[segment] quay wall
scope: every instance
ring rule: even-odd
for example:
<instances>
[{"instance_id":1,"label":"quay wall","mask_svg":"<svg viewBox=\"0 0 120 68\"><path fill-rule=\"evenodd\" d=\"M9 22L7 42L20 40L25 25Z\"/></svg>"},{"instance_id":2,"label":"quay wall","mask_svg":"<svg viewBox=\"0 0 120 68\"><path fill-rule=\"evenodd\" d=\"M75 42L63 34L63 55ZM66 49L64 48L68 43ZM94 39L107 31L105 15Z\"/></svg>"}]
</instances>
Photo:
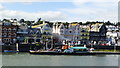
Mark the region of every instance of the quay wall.
<instances>
[{"instance_id":1,"label":"quay wall","mask_svg":"<svg viewBox=\"0 0 120 68\"><path fill-rule=\"evenodd\" d=\"M120 46L114 46L116 47L112 46L106 46L94 45L93 48L96 49L103 49L114 50L112 49L116 48L116 50L120 50ZM91 48L91 46L86 46L89 48Z\"/></svg>"},{"instance_id":2,"label":"quay wall","mask_svg":"<svg viewBox=\"0 0 120 68\"><path fill-rule=\"evenodd\" d=\"M36 44L27 45L29 44L20 44L18 49L19 49L20 52L27 52L31 49L34 49L35 45ZM114 46L106 46L94 45L93 47L96 49L104 49L113 50L114 48ZM120 50L120 46L116 46L116 50ZM91 48L91 46L86 46L89 48Z\"/></svg>"},{"instance_id":3,"label":"quay wall","mask_svg":"<svg viewBox=\"0 0 120 68\"><path fill-rule=\"evenodd\" d=\"M33 49L37 46L34 44L19 44L18 46L18 50L21 52L29 52L29 50L35 50ZM93 46L92 47L94 48L97 50L101 49L105 50L103 49L114 50L112 49L116 48L116 50L120 50L120 46L115 46L117 47L111 46L105 46L95 45ZM2 49L3 50L16 50L15 46L4 46L3 44ZM91 46L87 46L87 48L91 48L91 47ZM60 46L60 45L59 44L59 46ZM62 46L62 45L61 44L61 46Z\"/></svg>"}]
</instances>

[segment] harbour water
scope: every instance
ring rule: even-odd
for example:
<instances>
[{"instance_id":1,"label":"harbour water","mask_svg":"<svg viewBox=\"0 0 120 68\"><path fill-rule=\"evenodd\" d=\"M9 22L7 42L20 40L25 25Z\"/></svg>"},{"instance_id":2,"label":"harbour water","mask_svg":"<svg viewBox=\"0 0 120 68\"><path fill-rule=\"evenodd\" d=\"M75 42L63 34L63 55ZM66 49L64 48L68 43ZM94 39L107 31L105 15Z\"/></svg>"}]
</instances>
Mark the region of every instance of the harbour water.
<instances>
[{"instance_id":1,"label":"harbour water","mask_svg":"<svg viewBox=\"0 0 120 68\"><path fill-rule=\"evenodd\" d=\"M118 63L119 55L101 55L91 56L93 55L89 56L73 56L67 55L69 56L60 55L62 56L52 55L53 56L47 55L32 55L28 53L14 53L12 54L3 54L2 57L2 66L118 66Z\"/></svg>"}]
</instances>

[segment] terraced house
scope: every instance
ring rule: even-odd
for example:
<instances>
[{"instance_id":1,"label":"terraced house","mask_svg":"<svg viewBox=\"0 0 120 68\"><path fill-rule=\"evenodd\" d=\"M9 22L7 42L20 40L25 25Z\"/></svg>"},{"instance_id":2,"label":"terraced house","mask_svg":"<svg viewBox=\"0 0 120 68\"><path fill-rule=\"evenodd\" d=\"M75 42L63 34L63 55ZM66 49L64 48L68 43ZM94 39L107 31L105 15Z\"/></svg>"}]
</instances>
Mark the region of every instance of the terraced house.
<instances>
[{"instance_id":1,"label":"terraced house","mask_svg":"<svg viewBox=\"0 0 120 68\"><path fill-rule=\"evenodd\" d=\"M36 28L41 30L41 42L46 45L46 49L48 44L48 47L52 45L53 39L52 41L53 37L52 32L52 28L50 27L48 23L44 22L42 23L44 24L41 24L33 26L31 27L35 29Z\"/></svg>"},{"instance_id":2,"label":"terraced house","mask_svg":"<svg viewBox=\"0 0 120 68\"><path fill-rule=\"evenodd\" d=\"M15 23L7 22L1 22L0 26L1 30L0 29L1 33L0 35L1 39L0 37L2 44L6 45L10 44L8 45L13 44L17 43L16 42L17 32L17 25Z\"/></svg>"},{"instance_id":3,"label":"terraced house","mask_svg":"<svg viewBox=\"0 0 120 68\"><path fill-rule=\"evenodd\" d=\"M90 33L90 41L94 43L95 44L100 44L106 41L106 36L107 30L106 26L102 23L102 24L97 23L92 25L91 25L89 29Z\"/></svg>"},{"instance_id":4,"label":"terraced house","mask_svg":"<svg viewBox=\"0 0 120 68\"><path fill-rule=\"evenodd\" d=\"M56 35L57 33L61 41L64 40L74 41L78 41L82 39L79 37L81 36L81 32L80 34L81 31L80 26L79 24L71 24L73 23L66 25L62 23L61 23L60 27L57 23L54 27L53 25L53 30Z\"/></svg>"},{"instance_id":5,"label":"terraced house","mask_svg":"<svg viewBox=\"0 0 120 68\"><path fill-rule=\"evenodd\" d=\"M81 26L81 38L80 36L81 40L81 44L89 44L90 35L89 37L90 34L89 31L89 26Z\"/></svg>"}]
</instances>

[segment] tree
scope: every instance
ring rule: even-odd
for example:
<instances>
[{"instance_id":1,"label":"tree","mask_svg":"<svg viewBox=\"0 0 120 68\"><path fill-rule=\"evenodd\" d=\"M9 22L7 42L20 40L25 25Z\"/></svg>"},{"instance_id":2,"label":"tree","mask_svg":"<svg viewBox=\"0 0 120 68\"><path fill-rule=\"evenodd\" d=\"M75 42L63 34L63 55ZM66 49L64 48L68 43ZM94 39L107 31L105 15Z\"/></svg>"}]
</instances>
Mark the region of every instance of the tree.
<instances>
[{"instance_id":1,"label":"tree","mask_svg":"<svg viewBox=\"0 0 120 68\"><path fill-rule=\"evenodd\" d=\"M32 23L30 21L25 21L25 22L29 27Z\"/></svg>"},{"instance_id":2,"label":"tree","mask_svg":"<svg viewBox=\"0 0 120 68\"><path fill-rule=\"evenodd\" d=\"M82 22L77 23L80 25L82 25Z\"/></svg>"},{"instance_id":3,"label":"tree","mask_svg":"<svg viewBox=\"0 0 120 68\"><path fill-rule=\"evenodd\" d=\"M19 19L21 20L18 22L23 23L25 22L24 19Z\"/></svg>"},{"instance_id":4,"label":"tree","mask_svg":"<svg viewBox=\"0 0 120 68\"><path fill-rule=\"evenodd\" d=\"M79 22L72 22L72 24L77 24Z\"/></svg>"},{"instance_id":5,"label":"tree","mask_svg":"<svg viewBox=\"0 0 120 68\"><path fill-rule=\"evenodd\" d=\"M10 20L4 19L1 21L6 22L10 22Z\"/></svg>"},{"instance_id":6,"label":"tree","mask_svg":"<svg viewBox=\"0 0 120 68\"><path fill-rule=\"evenodd\" d=\"M103 24L107 25L115 25L109 21L108 21Z\"/></svg>"},{"instance_id":7,"label":"tree","mask_svg":"<svg viewBox=\"0 0 120 68\"><path fill-rule=\"evenodd\" d=\"M17 21L17 19L14 19L14 21Z\"/></svg>"},{"instance_id":8,"label":"tree","mask_svg":"<svg viewBox=\"0 0 120 68\"><path fill-rule=\"evenodd\" d=\"M119 26L120 26L120 22L117 22L116 25Z\"/></svg>"}]
</instances>

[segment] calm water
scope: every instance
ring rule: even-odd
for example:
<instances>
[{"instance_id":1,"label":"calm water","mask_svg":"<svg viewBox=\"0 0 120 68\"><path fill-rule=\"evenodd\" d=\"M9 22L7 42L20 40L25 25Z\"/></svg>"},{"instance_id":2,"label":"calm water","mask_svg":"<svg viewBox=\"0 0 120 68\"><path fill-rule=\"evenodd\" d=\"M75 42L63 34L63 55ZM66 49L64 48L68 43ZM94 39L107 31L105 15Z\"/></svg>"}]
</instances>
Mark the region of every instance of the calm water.
<instances>
[{"instance_id":1,"label":"calm water","mask_svg":"<svg viewBox=\"0 0 120 68\"><path fill-rule=\"evenodd\" d=\"M118 57L120 56L116 55L106 55L90 56L57 56L41 55L31 55L28 53L19 53L14 54L2 55L2 65L5 66L118 66Z\"/></svg>"}]
</instances>

